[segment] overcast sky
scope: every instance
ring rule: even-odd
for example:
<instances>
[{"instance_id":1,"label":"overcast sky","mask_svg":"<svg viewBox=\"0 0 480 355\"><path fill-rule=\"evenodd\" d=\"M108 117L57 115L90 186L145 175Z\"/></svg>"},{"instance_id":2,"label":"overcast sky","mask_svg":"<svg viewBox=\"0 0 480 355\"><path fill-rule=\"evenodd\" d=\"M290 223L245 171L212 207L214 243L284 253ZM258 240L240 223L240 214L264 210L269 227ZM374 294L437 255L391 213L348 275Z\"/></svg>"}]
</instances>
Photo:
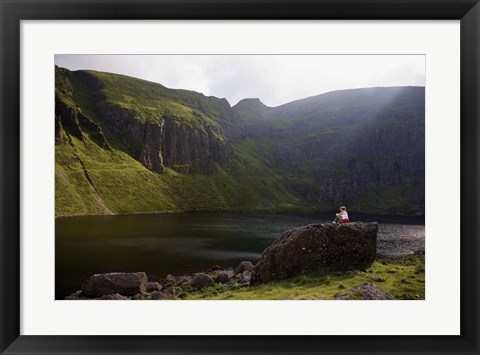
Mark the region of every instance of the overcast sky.
<instances>
[{"instance_id":1,"label":"overcast sky","mask_svg":"<svg viewBox=\"0 0 480 355\"><path fill-rule=\"evenodd\" d=\"M299 99L335 90L366 87L389 86L425 86L425 61L423 55L245 55L55 55L55 65L73 70L88 69L123 74L156 82L168 87L192 90L211 96L227 99L232 106L244 98L258 98L268 106L276 106Z\"/></svg>"}]
</instances>

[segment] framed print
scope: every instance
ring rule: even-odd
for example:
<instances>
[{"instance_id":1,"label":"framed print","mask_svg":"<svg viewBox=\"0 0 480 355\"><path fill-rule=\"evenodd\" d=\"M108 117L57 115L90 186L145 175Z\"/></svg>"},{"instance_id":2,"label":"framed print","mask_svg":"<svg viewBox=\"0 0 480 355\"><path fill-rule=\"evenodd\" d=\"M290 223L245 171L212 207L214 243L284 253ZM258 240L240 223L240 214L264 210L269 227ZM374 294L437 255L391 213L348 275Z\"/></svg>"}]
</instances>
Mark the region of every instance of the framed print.
<instances>
[{"instance_id":1,"label":"framed print","mask_svg":"<svg viewBox=\"0 0 480 355\"><path fill-rule=\"evenodd\" d=\"M478 155L480 6L477 1L375 1L335 2L325 1L149 2L17 1L1 0L1 197L1 318L0 347L2 354L45 353L415 353L478 354Z\"/></svg>"}]
</instances>

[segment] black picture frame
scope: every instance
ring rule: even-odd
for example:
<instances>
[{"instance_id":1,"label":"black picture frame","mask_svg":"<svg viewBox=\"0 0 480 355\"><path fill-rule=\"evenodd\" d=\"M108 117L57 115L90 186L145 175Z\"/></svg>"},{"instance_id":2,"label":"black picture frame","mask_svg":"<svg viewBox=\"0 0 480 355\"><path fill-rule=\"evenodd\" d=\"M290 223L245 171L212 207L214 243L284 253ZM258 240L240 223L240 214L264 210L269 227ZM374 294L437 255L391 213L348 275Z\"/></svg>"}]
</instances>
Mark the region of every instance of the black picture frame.
<instances>
[{"instance_id":1,"label":"black picture frame","mask_svg":"<svg viewBox=\"0 0 480 355\"><path fill-rule=\"evenodd\" d=\"M477 0L303 0L252 1L246 0L146 0L100 1L76 0L0 0L1 25L0 56L1 60L0 179L1 212L0 217L0 245L1 255L0 350L2 354L102 354L106 353L127 354L227 354L361 354L425 354L479 354L479 279L479 223L478 219L479 177L480 24L480 6ZM250 19L299 19L342 19L391 20L406 19L437 20L453 19L461 21L461 204L473 217L461 224L461 335L455 336L177 336L20 336L20 147L20 21L36 19L60 20L159 19L220 19L227 20Z\"/></svg>"}]
</instances>

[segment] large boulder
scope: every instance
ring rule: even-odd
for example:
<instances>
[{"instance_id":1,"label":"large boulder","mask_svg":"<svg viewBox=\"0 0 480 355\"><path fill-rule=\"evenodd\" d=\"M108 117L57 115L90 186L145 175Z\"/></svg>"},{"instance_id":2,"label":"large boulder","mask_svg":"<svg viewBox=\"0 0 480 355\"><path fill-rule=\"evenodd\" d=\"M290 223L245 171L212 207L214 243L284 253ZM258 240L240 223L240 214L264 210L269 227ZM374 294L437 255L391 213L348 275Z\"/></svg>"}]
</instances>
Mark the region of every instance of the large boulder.
<instances>
[{"instance_id":1,"label":"large boulder","mask_svg":"<svg viewBox=\"0 0 480 355\"><path fill-rule=\"evenodd\" d=\"M324 270L335 270L342 271L346 270L365 269L374 261L376 254L378 223L351 222L351 223L337 225L332 223L324 224L314 224L286 231L269 247L265 249L260 260L255 266L251 280L251 285L289 277L309 272Z\"/></svg>"},{"instance_id":2,"label":"large boulder","mask_svg":"<svg viewBox=\"0 0 480 355\"><path fill-rule=\"evenodd\" d=\"M115 294L119 294L125 296L133 296L137 294L146 292L146 287L148 280L147 275L143 272L138 272L134 273L118 273L96 274L90 277L82 286L82 294L90 298L95 298Z\"/></svg>"},{"instance_id":3,"label":"large boulder","mask_svg":"<svg viewBox=\"0 0 480 355\"><path fill-rule=\"evenodd\" d=\"M201 289L213 286L214 285L214 281L207 275L203 273L198 273L193 275L189 284L192 288L197 289Z\"/></svg>"}]
</instances>

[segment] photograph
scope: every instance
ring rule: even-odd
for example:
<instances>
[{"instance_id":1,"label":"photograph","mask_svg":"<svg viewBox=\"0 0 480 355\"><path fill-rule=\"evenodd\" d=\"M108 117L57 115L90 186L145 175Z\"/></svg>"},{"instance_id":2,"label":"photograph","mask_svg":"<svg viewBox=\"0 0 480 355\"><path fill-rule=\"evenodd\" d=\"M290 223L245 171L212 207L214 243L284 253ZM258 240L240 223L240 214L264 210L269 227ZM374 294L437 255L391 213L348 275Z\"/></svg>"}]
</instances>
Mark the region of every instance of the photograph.
<instances>
[{"instance_id":1,"label":"photograph","mask_svg":"<svg viewBox=\"0 0 480 355\"><path fill-rule=\"evenodd\" d=\"M55 54L55 300L425 300L425 202L425 55L120 55Z\"/></svg>"},{"instance_id":2,"label":"photograph","mask_svg":"<svg viewBox=\"0 0 480 355\"><path fill-rule=\"evenodd\" d=\"M480 0L392 0L232 1L0 0L0 164L0 254L0 355L27 354L400 354L479 354L479 220L480 180L479 176Z\"/></svg>"}]
</instances>

